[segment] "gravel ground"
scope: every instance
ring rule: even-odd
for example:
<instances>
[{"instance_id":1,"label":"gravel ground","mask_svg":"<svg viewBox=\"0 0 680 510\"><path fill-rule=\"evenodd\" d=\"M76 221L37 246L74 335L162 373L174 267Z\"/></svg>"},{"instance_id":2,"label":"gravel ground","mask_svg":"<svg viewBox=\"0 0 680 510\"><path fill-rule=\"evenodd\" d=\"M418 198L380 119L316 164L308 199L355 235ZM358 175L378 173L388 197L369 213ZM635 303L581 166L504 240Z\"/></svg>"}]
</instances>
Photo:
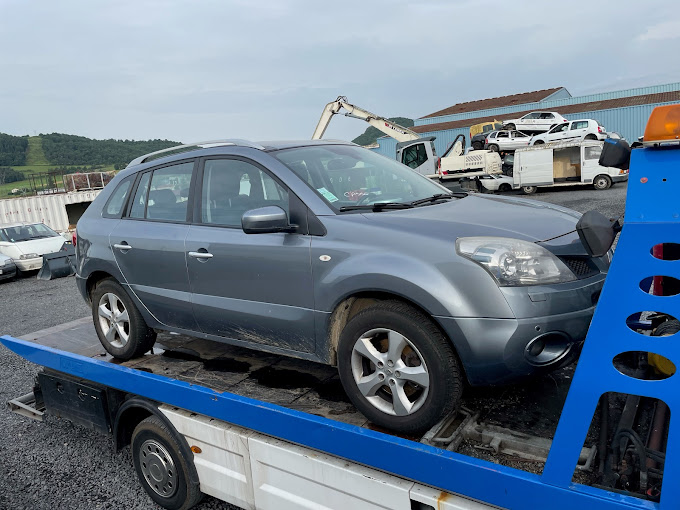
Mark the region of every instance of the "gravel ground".
<instances>
[{"instance_id":1,"label":"gravel ground","mask_svg":"<svg viewBox=\"0 0 680 510\"><path fill-rule=\"evenodd\" d=\"M3 403L30 390L38 368L0 346L0 509L105 509L157 509L137 482L128 448L120 453L114 452L109 438L49 416L46 423L38 423L10 413ZM73 278L64 278L52 281L39 281L32 277L0 284L0 334L19 336L89 315L89 309L78 294ZM595 208L610 218L622 215L625 202L626 184L618 184L609 190L596 191L589 187L540 191L529 198L558 204L584 212ZM508 387L473 392L469 400L504 407L508 400ZM198 508L233 509L233 507L208 497ZM530 386L524 385L511 392L520 402ZM555 376L569 379L568 371Z\"/></svg>"}]
</instances>

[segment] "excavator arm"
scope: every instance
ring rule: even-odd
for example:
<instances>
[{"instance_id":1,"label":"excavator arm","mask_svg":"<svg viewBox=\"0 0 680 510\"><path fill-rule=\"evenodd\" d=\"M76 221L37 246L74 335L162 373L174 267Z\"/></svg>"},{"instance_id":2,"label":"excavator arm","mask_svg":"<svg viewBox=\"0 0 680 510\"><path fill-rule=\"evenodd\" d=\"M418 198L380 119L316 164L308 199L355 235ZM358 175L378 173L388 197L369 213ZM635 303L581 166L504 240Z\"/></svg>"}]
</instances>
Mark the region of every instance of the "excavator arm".
<instances>
[{"instance_id":1,"label":"excavator arm","mask_svg":"<svg viewBox=\"0 0 680 510\"><path fill-rule=\"evenodd\" d=\"M340 113L346 116L363 120L387 135L401 142L411 141L420 139L419 135L413 131L405 127L399 125L385 118L358 107L347 102L346 96L339 96L335 101L328 103L325 107L312 137L314 140L322 138L333 116Z\"/></svg>"}]
</instances>

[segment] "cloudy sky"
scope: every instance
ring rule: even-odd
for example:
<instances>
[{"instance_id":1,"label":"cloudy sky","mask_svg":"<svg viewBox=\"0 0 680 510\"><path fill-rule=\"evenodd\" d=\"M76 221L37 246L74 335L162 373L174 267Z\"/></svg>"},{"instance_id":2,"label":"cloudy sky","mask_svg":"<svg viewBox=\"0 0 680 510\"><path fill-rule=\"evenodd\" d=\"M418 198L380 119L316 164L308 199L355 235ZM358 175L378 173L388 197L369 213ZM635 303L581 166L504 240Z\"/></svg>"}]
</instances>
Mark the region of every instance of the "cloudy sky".
<instances>
[{"instance_id":1,"label":"cloudy sky","mask_svg":"<svg viewBox=\"0 0 680 510\"><path fill-rule=\"evenodd\" d=\"M0 131L16 135L57 132L100 138L142 139L163 138L184 141L236 137L256 140L310 138L324 104L344 94L354 103L380 115L418 117L459 102L564 85L574 95L680 81L680 10L674 1L508 1L504 2L415 0L312 1L236 0L173 1L121 0L108 2L0 0ZM362 132L367 125L345 117L334 119L325 137L350 139Z\"/></svg>"}]
</instances>

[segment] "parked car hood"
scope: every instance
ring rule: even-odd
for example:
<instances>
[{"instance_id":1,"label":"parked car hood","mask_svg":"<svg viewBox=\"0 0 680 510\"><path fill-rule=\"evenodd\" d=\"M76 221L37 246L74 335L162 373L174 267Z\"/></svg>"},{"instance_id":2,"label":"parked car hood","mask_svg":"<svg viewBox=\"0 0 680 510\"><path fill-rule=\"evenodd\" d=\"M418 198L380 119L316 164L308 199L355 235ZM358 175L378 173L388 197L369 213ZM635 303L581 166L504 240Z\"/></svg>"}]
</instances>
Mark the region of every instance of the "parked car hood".
<instances>
[{"instance_id":1,"label":"parked car hood","mask_svg":"<svg viewBox=\"0 0 680 510\"><path fill-rule=\"evenodd\" d=\"M581 214L575 211L555 205L520 198L480 195L473 194L461 199L455 199L448 202L408 209L364 214L366 218L386 226L392 226L395 230L416 232L425 235L456 238L466 236L496 236L516 238L533 242L544 241L560 236L556 241L547 244L561 245L579 242L575 230L576 224Z\"/></svg>"},{"instance_id":2,"label":"parked car hood","mask_svg":"<svg viewBox=\"0 0 680 510\"><path fill-rule=\"evenodd\" d=\"M17 257L22 254L26 254L35 253L39 255L56 252L60 250L65 241L62 236L55 236L53 237L43 238L17 242L13 243L6 243L4 247L0 247L0 251L11 257Z\"/></svg>"}]
</instances>

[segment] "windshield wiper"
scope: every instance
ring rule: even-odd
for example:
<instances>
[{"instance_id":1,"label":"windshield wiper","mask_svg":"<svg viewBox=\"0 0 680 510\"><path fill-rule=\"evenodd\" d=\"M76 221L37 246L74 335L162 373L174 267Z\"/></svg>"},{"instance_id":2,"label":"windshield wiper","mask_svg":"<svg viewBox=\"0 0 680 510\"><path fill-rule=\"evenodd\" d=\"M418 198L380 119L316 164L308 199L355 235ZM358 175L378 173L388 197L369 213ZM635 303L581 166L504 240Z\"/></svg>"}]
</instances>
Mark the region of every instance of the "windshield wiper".
<instances>
[{"instance_id":1,"label":"windshield wiper","mask_svg":"<svg viewBox=\"0 0 680 510\"><path fill-rule=\"evenodd\" d=\"M411 205L416 206L420 205L434 202L438 200L443 199L462 198L467 196L468 194L464 192L457 192L455 193L440 193L432 195L432 196L410 202Z\"/></svg>"},{"instance_id":2,"label":"windshield wiper","mask_svg":"<svg viewBox=\"0 0 680 510\"><path fill-rule=\"evenodd\" d=\"M389 202L378 202L378 203L362 205L343 206L338 210L341 212L356 210L371 210L377 212L387 209L405 209L414 207L413 203Z\"/></svg>"}]
</instances>

